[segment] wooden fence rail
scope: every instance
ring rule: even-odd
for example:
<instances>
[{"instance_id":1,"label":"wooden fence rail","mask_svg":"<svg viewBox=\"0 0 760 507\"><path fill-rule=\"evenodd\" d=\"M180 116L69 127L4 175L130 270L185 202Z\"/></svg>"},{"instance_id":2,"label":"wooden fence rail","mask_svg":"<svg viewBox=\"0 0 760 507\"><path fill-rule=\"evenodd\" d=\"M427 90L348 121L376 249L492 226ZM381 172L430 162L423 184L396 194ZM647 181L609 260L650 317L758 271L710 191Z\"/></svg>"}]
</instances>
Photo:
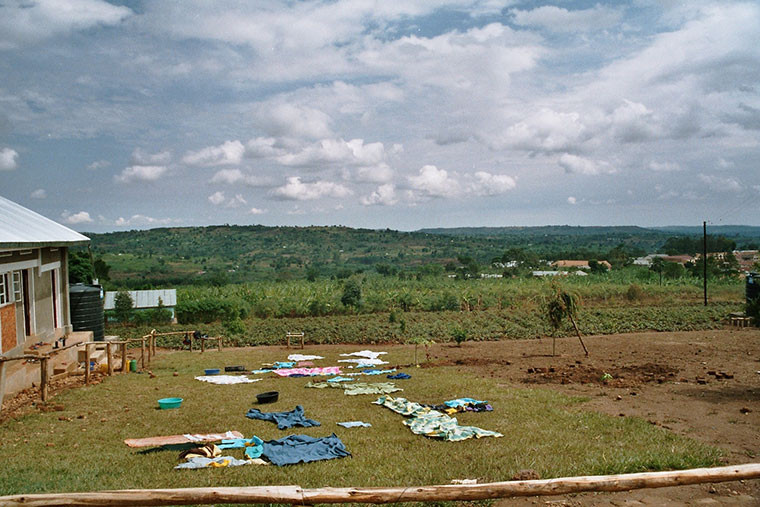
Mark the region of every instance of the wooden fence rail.
<instances>
[{"instance_id":1,"label":"wooden fence rail","mask_svg":"<svg viewBox=\"0 0 760 507\"><path fill-rule=\"evenodd\" d=\"M26 494L0 497L0 506L78 506L82 507L144 505L148 506L228 503L233 504L272 503L299 504L334 503L376 503L454 501L468 501L525 496L556 495L597 491L611 492L752 479L760 479L760 463L731 466L674 471L640 473L617 475L572 477L540 480L513 481L482 484L363 488L330 488L304 489L299 486L212 487L177 489L120 490L72 493Z\"/></svg>"},{"instance_id":2,"label":"wooden fence rail","mask_svg":"<svg viewBox=\"0 0 760 507\"><path fill-rule=\"evenodd\" d=\"M2 402L5 392L5 370L7 362L22 360L31 360L40 361L40 394L42 401L47 401L48 395L49 376L48 365L51 357L65 350L75 347L84 347L85 353L85 385L89 384L91 379L90 364L90 347L94 345L106 345L107 367L108 376L113 375L116 369L114 362L114 356L112 347L120 346L121 364L119 365L122 372L128 372L127 351L127 346L132 343L140 342L141 351L140 360L142 370L146 365L146 357L149 364L156 351L156 338L161 336L184 335L191 340L191 352L192 350L192 337L196 331L184 331L160 333L154 329L151 333L140 338L135 339L103 341L90 341L76 343L54 349L46 354L39 355L27 354L11 357L0 356L0 412L2 408ZM222 351L223 336L201 338L201 352L205 351L205 340L216 340L219 351Z\"/></svg>"}]
</instances>

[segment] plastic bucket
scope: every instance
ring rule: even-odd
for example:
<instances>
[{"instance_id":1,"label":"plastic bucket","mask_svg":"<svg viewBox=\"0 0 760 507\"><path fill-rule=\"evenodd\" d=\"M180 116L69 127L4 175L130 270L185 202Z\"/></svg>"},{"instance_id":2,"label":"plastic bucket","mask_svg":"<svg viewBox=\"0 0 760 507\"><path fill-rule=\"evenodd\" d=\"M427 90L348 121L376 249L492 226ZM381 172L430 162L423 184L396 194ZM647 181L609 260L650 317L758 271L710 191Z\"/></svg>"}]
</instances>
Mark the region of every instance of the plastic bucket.
<instances>
[{"instance_id":1,"label":"plastic bucket","mask_svg":"<svg viewBox=\"0 0 760 507\"><path fill-rule=\"evenodd\" d=\"M129 361L129 371L133 372L137 372L137 360L135 359L133 359Z\"/></svg>"}]
</instances>

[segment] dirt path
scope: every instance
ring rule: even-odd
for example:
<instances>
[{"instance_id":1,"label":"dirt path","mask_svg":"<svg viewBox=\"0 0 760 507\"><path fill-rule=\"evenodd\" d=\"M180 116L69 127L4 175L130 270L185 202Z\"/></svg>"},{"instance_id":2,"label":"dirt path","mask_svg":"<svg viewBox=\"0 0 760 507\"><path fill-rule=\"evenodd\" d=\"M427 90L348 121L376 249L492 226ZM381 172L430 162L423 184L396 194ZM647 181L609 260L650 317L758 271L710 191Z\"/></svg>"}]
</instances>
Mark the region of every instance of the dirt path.
<instances>
[{"instance_id":1,"label":"dirt path","mask_svg":"<svg viewBox=\"0 0 760 507\"><path fill-rule=\"evenodd\" d=\"M760 462L760 330L725 330L672 333L645 333L583 337L591 355L586 358L576 337L557 340L557 356L551 357L552 339L467 343L460 347L444 345L433 348L430 365L452 365L477 374L499 379L507 386L523 387L536 385L590 398L581 408L618 416L635 416L678 433L724 449L726 464ZM538 497L498 502L502 505L760 505L760 480L711 485L641 490L631 492L570 495L559 497Z\"/></svg>"}]
</instances>

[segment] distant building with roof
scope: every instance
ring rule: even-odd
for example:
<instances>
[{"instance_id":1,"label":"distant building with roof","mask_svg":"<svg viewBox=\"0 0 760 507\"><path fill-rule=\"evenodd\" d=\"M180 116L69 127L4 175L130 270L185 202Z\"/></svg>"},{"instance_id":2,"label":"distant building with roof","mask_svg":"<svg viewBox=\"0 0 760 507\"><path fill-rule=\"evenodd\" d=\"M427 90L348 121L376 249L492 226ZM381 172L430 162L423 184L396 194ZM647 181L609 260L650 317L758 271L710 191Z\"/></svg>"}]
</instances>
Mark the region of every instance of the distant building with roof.
<instances>
[{"instance_id":1,"label":"distant building with roof","mask_svg":"<svg viewBox=\"0 0 760 507\"><path fill-rule=\"evenodd\" d=\"M160 303L165 309L170 311L172 320L175 320L175 307L177 303L176 289L165 289L163 290L147 290L127 291L132 299L134 308L139 311L158 308ZM105 295L104 310L113 310L115 307L115 298L118 291L107 291Z\"/></svg>"}]
</instances>

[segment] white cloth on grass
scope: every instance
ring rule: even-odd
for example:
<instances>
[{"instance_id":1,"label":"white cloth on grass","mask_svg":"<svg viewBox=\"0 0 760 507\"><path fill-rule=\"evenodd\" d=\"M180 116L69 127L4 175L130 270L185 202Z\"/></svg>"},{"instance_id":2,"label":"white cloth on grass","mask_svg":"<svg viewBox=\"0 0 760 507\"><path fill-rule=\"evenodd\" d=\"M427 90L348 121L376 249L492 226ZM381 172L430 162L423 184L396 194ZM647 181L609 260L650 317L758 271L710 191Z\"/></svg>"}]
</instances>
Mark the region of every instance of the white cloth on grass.
<instances>
[{"instance_id":1,"label":"white cloth on grass","mask_svg":"<svg viewBox=\"0 0 760 507\"><path fill-rule=\"evenodd\" d=\"M263 379L251 379L244 375L214 375L212 376L198 376L194 378L197 380L207 382L214 384L229 385L233 384L250 383L256 382Z\"/></svg>"},{"instance_id":2,"label":"white cloth on grass","mask_svg":"<svg viewBox=\"0 0 760 507\"><path fill-rule=\"evenodd\" d=\"M311 360L324 359L324 357L316 355L315 355L292 354L288 356L288 360L291 361L307 361Z\"/></svg>"},{"instance_id":3,"label":"white cloth on grass","mask_svg":"<svg viewBox=\"0 0 760 507\"><path fill-rule=\"evenodd\" d=\"M340 354L340 356L345 357L349 357L353 356L366 358L369 359L375 359L379 356L388 353L384 351L378 352L367 350L357 352Z\"/></svg>"}]
</instances>

